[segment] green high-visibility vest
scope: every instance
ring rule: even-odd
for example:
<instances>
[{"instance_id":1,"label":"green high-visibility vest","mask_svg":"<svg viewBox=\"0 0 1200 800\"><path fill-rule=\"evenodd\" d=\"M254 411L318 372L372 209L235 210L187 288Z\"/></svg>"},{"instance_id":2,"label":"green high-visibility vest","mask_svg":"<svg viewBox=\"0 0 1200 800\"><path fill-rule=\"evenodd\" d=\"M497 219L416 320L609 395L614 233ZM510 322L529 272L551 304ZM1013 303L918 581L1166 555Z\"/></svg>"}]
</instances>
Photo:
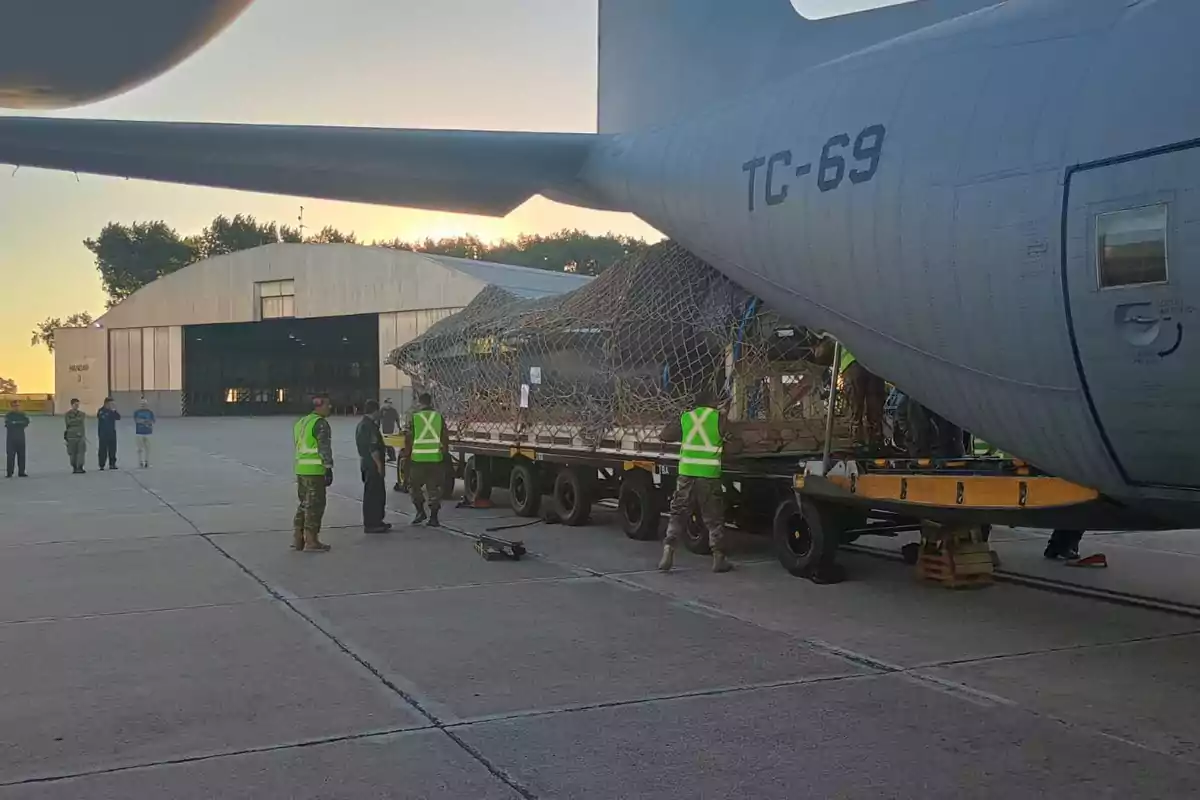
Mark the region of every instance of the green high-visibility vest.
<instances>
[{"instance_id":1,"label":"green high-visibility vest","mask_svg":"<svg viewBox=\"0 0 1200 800\"><path fill-rule=\"evenodd\" d=\"M1007 458L1006 454L996 449L992 445L977 437L973 437L972 455L979 457L991 455L996 457Z\"/></svg>"},{"instance_id":2,"label":"green high-visibility vest","mask_svg":"<svg viewBox=\"0 0 1200 800\"><path fill-rule=\"evenodd\" d=\"M318 414L312 413L298 420L294 427L295 461L295 475L312 476L325 474L325 468L319 452L318 444L315 434L315 425L321 418Z\"/></svg>"},{"instance_id":3,"label":"green high-visibility vest","mask_svg":"<svg viewBox=\"0 0 1200 800\"><path fill-rule=\"evenodd\" d=\"M719 428L719 415L717 409L706 407L699 407L681 415L682 441L680 448L679 475L691 477L710 478L720 478L722 474L722 457L723 449Z\"/></svg>"},{"instance_id":4,"label":"green high-visibility vest","mask_svg":"<svg viewBox=\"0 0 1200 800\"><path fill-rule=\"evenodd\" d=\"M856 361L856 357L846 348L842 345L839 366L839 374L843 373L848 367Z\"/></svg>"},{"instance_id":5,"label":"green high-visibility vest","mask_svg":"<svg viewBox=\"0 0 1200 800\"><path fill-rule=\"evenodd\" d=\"M413 437L411 451L412 462L429 463L435 463L443 461L444 455L441 446L443 426L443 418L436 410L414 411L413 418Z\"/></svg>"}]
</instances>

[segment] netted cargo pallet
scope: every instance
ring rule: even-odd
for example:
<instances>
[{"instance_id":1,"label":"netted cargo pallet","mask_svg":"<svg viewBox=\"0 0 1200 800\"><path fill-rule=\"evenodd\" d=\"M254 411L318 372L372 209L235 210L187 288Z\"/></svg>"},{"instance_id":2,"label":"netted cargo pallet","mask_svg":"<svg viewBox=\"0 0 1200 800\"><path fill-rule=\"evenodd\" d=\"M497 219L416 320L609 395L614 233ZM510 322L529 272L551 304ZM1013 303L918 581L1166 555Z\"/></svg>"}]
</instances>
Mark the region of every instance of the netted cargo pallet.
<instances>
[{"instance_id":1,"label":"netted cargo pallet","mask_svg":"<svg viewBox=\"0 0 1200 800\"><path fill-rule=\"evenodd\" d=\"M824 438L827 369L812 360L818 336L783 321L759 300L682 247L668 241L616 263L591 283L564 295L530 300L498 287L488 287L462 311L437 323L421 336L391 353L386 361L410 375L416 388L430 392L456 433L496 441L546 441L577 447L621 449L633 443L655 442L662 425L692 407L698 394L709 391L728 407L735 451L774 453L819 451ZM840 418L835 426L835 441L846 443L847 423Z\"/></svg>"}]
</instances>

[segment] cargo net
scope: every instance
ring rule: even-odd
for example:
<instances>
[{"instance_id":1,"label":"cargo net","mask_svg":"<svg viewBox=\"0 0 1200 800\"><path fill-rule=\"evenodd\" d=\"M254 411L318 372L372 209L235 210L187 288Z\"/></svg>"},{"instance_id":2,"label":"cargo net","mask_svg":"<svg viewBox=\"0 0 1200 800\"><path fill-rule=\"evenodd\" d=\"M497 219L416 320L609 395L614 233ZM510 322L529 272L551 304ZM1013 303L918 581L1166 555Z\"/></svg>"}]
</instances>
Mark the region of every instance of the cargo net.
<instances>
[{"instance_id":1,"label":"cargo net","mask_svg":"<svg viewBox=\"0 0 1200 800\"><path fill-rule=\"evenodd\" d=\"M624 448L656 440L662 425L691 407L704 388L729 405L730 418L743 430L756 422L773 428L771 435L747 436L746 448L778 452L818 448L824 434L826 369L810 361L818 336L782 321L753 296L682 247L666 241L616 263L590 283L567 294L537 299L523 298L493 285L483 291L463 310L435 324L425 334L391 352L386 361L411 376L415 391L429 391L455 434L463 437Z\"/></svg>"}]
</instances>

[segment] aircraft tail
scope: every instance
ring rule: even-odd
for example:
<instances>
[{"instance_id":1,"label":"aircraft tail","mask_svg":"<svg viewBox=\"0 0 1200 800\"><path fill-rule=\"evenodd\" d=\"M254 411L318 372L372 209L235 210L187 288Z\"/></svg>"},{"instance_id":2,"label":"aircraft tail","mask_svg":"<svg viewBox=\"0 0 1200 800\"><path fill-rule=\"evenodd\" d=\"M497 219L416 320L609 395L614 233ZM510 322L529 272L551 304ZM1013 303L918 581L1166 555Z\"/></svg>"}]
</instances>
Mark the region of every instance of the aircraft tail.
<instances>
[{"instance_id":1,"label":"aircraft tail","mask_svg":"<svg viewBox=\"0 0 1200 800\"><path fill-rule=\"evenodd\" d=\"M614 133L655 127L732 99L787 75L935 23L993 5L1003 0L922 0L820 20L809 20L797 13L790 0L599 0L598 132Z\"/></svg>"}]
</instances>

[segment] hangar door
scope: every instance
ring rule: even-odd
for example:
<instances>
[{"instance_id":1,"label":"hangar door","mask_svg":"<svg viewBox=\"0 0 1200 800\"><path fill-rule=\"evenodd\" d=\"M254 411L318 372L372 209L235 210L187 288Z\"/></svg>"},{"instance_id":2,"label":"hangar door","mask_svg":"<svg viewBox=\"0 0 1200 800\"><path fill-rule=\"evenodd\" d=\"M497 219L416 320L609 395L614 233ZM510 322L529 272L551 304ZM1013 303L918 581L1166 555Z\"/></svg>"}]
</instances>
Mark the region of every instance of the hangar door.
<instances>
[{"instance_id":1,"label":"hangar door","mask_svg":"<svg viewBox=\"0 0 1200 800\"><path fill-rule=\"evenodd\" d=\"M1133 485L1200 488L1200 449L1195 432L1200 423L1200 264L1200 149L1194 143L1077 167L1069 173L1066 185L1064 279L1078 367L1087 388L1094 417L1127 482Z\"/></svg>"}]
</instances>

